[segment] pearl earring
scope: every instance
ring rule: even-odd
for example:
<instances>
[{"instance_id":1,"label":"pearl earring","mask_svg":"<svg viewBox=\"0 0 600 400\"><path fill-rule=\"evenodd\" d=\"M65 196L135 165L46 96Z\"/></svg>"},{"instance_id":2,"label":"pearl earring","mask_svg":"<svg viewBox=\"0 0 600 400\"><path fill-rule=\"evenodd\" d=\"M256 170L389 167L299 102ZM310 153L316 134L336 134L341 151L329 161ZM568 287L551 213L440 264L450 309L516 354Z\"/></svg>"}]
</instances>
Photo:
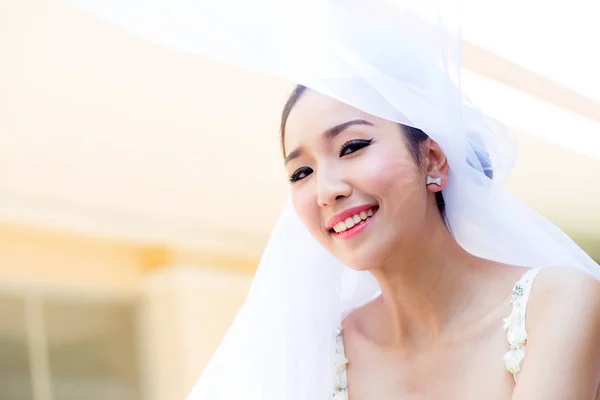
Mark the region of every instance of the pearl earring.
<instances>
[{"instance_id":1,"label":"pearl earring","mask_svg":"<svg viewBox=\"0 0 600 400\"><path fill-rule=\"evenodd\" d=\"M437 186L441 186L442 184L442 178L440 177L435 178L428 176L427 177L426 184L428 185L432 184L436 184Z\"/></svg>"}]
</instances>

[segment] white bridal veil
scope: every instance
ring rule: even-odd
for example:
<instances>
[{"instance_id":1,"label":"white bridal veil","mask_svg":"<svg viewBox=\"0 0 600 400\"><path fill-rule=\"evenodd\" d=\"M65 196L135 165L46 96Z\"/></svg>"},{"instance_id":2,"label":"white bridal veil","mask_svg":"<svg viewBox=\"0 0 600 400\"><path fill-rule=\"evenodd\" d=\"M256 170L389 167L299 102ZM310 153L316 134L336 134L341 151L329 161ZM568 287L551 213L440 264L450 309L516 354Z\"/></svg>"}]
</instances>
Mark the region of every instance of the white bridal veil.
<instances>
[{"instance_id":1,"label":"white bridal veil","mask_svg":"<svg viewBox=\"0 0 600 400\"><path fill-rule=\"evenodd\" d=\"M515 142L504 126L482 114L461 92L460 72L461 68L460 34L455 1L444 0L72 0L102 18L125 28L142 37L180 51L200 54L249 70L285 77L379 117L420 128L441 145L449 160L451 171L444 193L449 225L457 241L472 254L494 260L525 266L565 266L582 269L600 278L599 266L560 230L501 188L501 184L511 170L515 157ZM292 206L288 203L272 235L245 303L189 398L195 400L272 400L329 399L332 395L334 371L334 333L345 312L369 300L379 293L377 284L368 273L359 273L346 268L321 248L299 221ZM493 169L493 180L487 177Z\"/></svg>"}]
</instances>

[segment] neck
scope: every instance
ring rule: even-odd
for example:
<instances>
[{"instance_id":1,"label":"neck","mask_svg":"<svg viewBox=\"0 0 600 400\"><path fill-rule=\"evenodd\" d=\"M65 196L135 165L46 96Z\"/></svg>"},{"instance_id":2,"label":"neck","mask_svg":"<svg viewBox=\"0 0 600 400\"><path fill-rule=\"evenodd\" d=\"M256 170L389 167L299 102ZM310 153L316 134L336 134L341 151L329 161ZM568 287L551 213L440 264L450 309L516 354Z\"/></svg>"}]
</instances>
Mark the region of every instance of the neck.
<instances>
[{"instance_id":1,"label":"neck","mask_svg":"<svg viewBox=\"0 0 600 400\"><path fill-rule=\"evenodd\" d=\"M485 268L487 262L471 255L461 248L440 219L440 224L426 224L434 228L421 233L417 239L400 247L380 268L372 271L382 290L382 295L373 302L372 318L364 332L376 341L388 346L409 345L419 347L430 347L446 334L456 328L473 321L466 318L466 314L472 316L476 311L473 306L475 298L479 292L486 289L486 283L495 269ZM478 296L478 304L482 305L485 311L489 310L490 304L481 304L480 298L485 296Z\"/></svg>"}]
</instances>

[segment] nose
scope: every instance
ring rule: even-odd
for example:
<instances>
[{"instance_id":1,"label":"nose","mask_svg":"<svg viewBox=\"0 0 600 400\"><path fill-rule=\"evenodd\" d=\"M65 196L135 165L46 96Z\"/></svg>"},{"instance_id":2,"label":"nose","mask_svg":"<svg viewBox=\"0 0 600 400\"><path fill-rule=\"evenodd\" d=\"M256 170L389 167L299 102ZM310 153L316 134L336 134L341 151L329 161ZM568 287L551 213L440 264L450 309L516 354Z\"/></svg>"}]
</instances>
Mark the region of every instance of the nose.
<instances>
[{"instance_id":1,"label":"nose","mask_svg":"<svg viewBox=\"0 0 600 400\"><path fill-rule=\"evenodd\" d=\"M317 172L317 183L318 187L317 200L319 206L322 207L329 205L333 205L339 199L350 196L352 192L352 188L334 168L321 167Z\"/></svg>"}]
</instances>

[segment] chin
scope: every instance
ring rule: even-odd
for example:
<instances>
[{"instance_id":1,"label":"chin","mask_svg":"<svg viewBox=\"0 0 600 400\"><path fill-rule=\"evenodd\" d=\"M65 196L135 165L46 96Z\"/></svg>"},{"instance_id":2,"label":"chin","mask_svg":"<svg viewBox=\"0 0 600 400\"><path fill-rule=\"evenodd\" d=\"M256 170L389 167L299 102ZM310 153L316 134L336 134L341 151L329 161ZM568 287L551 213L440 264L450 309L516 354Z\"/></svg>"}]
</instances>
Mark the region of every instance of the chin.
<instances>
[{"instance_id":1,"label":"chin","mask_svg":"<svg viewBox=\"0 0 600 400\"><path fill-rule=\"evenodd\" d=\"M370 271L377 268L371 263L355 263L351 264L345 263L349 268L353 270L358 272L365 271Z\"/></svg>"},{"instance_id":2,"label":"chin","mask_svg":"<svg viewBox=\"0 0 600 400\"><path fill-rule=\"evenodd\" d=\"M380 267L382 263L381 257L379 252L367 251L369 252L363 252L352 254L344 253L346 254L334 254L334 256L348 267L356 271L368 271L376 269Z\"/></svg>"},{"instance_id":3,"label":"chin","mask_svg":"<svg viewBox=\"0 0 600 400\"><path fill-rule=\"evenodd\" d=\"M322 243L329 253L342 263L351 269L357 271L367 271L377 269L382 266L387 257L394 248L389 242L382 237L384 235L379 235L376 240L367 240L374 238L368 238L364 241L356 242L353 245L348 242L324 241Z\"/></svg>"}]
</instances>

